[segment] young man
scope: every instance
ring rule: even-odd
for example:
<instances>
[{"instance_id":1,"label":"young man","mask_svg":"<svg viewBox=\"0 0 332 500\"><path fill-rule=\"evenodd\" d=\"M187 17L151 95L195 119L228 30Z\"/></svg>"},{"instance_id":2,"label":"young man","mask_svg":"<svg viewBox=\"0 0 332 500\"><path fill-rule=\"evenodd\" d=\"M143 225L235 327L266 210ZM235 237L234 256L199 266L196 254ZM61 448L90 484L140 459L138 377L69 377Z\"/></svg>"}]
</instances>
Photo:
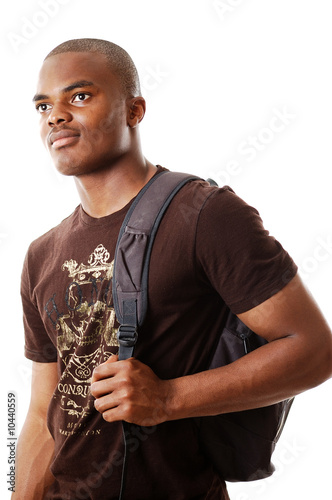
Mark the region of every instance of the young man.
<instances>
[{"instance_id":1,"label":"young man","mask_svg":"<svg viewBox=\"0 0 332 500\"><path fill-rule=\"evenodd\" d=\"M191 417L216 414L268 405L295 395L324 381L331 376L332 343L330 329L296 273L296 266L278 242L265 231L258 213L242 201L228 188L216 189L203 182L191 182L178 193L163 218L152 251L149 280L149 311L138 341L134 358L124 361L117 360L117 327L111 290L115 244L122 221L135 196L160 167L153 166L142 154L139 136L139 124L144 117L145 107L135 66L126 52L111 42L83 39L66 42L50 52L43 64L34 101L41 120L41 136L59 172L74 177L82 204L58 226L32 243L27 254L22 275L22 294L26 340L25 355L33 361L31 405L19 440L15 499L73 499L114 500L119 497L123 459L122 420L137 425L130 447L125 498L151 500L220 500L228 498L224 482L217 476L199 448L196 426ZM225 318L226 303L249 327L268 340L268 344L228 366L205 372L208 360Z\"/></svg>"}]
</instances>

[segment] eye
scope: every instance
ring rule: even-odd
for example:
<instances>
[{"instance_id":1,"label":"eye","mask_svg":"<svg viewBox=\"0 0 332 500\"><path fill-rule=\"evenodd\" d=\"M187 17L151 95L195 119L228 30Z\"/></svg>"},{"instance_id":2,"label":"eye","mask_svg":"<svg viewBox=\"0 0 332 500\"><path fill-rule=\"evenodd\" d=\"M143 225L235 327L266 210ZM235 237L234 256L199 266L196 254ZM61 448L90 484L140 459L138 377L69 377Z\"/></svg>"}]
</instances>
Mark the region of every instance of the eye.
<instances>
[{"instance_id":1,"label":"eye","mask_svg":"<svg viewBox=\"0 0 332 500\"><path fill-rule=\"evenodd\" d=\"M49 110L50 108L51 110L51 105L49 104L43 103L36 105L36 109L39 113L43 113Z\"/></svg>"},{"instance_id":2,"label":"eye","mask_svg":"<svg viewBox=\"0 0 332 500\"><path fill-rule=\"evenodd\" d=\"M90 98L90 95L85 93L78 93L73 97L72 102L82 102Z\"/></svg>"}]
</instances>

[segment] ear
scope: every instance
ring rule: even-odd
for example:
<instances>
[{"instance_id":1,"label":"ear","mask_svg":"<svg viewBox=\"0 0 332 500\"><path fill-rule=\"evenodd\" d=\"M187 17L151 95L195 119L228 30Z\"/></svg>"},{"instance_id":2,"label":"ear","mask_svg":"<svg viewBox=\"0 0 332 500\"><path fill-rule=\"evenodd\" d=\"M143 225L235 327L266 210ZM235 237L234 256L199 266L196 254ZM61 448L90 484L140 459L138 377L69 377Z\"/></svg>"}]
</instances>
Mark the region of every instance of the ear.
<instances>
[{"instance_id":1,"label":"ear","mask_svg":"<svg viewBox=\"0 0 332 500\"><path fill-rule=\"evenodd\" d=\"M128 107L127 122L129 126L129 127L133 128L137 127L144 117L146 108L146 103L143 97L139 96L137 97L131 98L128 102Z\"/></svg>"}]
</instances>

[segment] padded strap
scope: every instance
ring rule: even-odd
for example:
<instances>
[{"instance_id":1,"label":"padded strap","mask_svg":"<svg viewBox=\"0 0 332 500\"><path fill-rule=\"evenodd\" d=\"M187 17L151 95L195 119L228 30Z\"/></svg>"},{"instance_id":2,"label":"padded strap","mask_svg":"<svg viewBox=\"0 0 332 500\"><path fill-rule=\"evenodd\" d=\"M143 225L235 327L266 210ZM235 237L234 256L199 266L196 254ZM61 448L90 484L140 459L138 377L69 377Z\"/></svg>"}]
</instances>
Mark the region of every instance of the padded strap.
<instances>
[{"instance_id":1,"label":"padded strap","mask_svg":"<svg viewBox=\"0 0 332 500\"><path fill-rule=\"evenodd\" d=\"M200 179L198 177L183 173L163 171L154 176L137 195L125 218L120 230L115 253L112 288L114 305L117 319L120 324L118 337L120 346L119 353L119 359L126 359L132 356L138 333L138 327L142 325L146 314L148 303L148 276L150 256L154 239L161 220L173 197L188 181Z\"/></svg>"},{"instance_id":2,"label":"padded strap","mask_svg":"<svg viewBox=\"0 0 332 500\"><path fill-rule=\"evenodd\" d=\"M199 178L191 175L175 172L163 171L153 176L138 194L128 212L121 227L115 251L112 291L115 311L117 319L120 324L118 333L119 347L119 360L124 360L133 356L134 350L138 335L138 327L142 325L145 317L148 305L148 276L150 256L155 236L161 220L165 212L176 193L188 182ZM122 422L125 446L121 485L119 500L123 500L125 492L128 463L128 443L131 436L127 422Z\"/></svg>"}]
</instances>

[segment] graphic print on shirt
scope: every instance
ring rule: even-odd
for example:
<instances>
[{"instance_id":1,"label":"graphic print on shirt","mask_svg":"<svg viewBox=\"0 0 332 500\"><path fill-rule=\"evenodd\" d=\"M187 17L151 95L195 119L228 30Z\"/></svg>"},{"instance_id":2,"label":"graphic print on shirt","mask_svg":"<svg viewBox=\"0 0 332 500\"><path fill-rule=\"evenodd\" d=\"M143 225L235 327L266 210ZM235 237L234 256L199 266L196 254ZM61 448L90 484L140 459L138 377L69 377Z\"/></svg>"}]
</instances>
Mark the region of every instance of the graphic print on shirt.
<instances>
[{"instance_id":1,"label":"graphic print on shirt","mask_svg":"<svg viewBox=\"0 0 332 500\"><path fill-rule=\"evenodd\" d=\"M113 354L117 352L118 344L115 313L111 297L111 291L114 261L109 262L110 254L101 243L90 255L86 264L71 260L66 261L62 266L62 271L67 273L71 281L65 292L65 302L68 310L57 318L56 330L58 331L57 342L58 355L61 360L61 370L62 374L54 396L62 411L67 414L63 422L67 421L66 429L60 429L60 433L67 435L77 433L84 434L84 425L82 420L94 410L94 399L91 395L90 390L91 379L94 368L105 361Z\"/></svg>"}]
</instances>

